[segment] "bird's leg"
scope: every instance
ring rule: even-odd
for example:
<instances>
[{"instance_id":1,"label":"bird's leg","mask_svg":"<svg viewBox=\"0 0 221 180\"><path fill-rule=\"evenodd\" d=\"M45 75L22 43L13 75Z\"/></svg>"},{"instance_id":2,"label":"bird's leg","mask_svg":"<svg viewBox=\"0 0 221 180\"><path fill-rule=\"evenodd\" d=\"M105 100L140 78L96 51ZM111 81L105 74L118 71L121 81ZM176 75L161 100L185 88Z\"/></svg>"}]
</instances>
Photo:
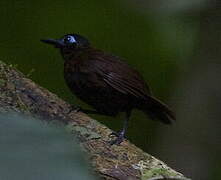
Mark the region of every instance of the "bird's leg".
<instances>
[{"instance_id":1,"label":"bird's leg","mask_svg":"<svg viewBox=\"0 0 221 180\"><path fill-rule=\"evenodd\" d=\"M123 129L117 133L115 132L111 133L111 135L116 135L117 137L117 138L111 141L110 142L111 145L115 144L118 145L124 140L125 135L128 125L129 120L131 113L131 111L127 111L126 114L126 116L124 122Z\"/></svg>"}]
</instances>

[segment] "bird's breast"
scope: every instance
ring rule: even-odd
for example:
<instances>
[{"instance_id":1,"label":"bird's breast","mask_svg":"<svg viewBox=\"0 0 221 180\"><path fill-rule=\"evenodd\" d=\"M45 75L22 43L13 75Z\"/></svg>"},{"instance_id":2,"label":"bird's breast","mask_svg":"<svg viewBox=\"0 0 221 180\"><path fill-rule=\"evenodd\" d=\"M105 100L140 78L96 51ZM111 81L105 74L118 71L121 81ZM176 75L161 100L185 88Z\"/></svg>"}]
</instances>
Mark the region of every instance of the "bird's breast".
<instances>
[{"instance_id":1,"label":"bird's breast","mask_svg":"<svg viewBox=\"0 0 221 180\"><path fill-rule=\"evenodd\" d=\"M79 63L75 62L74 63L66 65L65 64L64 71L64 78L67 84L71 90L79 89L79 88L84 85L82 85L86 79L85 75L81 72L78 66L78 64Z\"/></svg>"},{"instance_id":2,"label":"bird's breast","mask_svg":"<svg viewBox=\"0 0 221 180\"><path fill-rule=\"evenodd\" d=\"M65 64L64 75L65 80L68 86L72 92L73 93L79 98L96 109L97 111L111 115L115 115L119 112L124 111L129 107L131 106L129 101L131 101L128 97L128 96L116 90L107 84L103 79L103 78L98 75L94 70L90 68L88 70L88 66L86 63L84 64L73 62L70 65L69 63Z\"/></svg>"},{"instance_id":3,"label":"bird's breast","mask_svg":"<svg viewBox=\"0 0 221 180\"><path fill-rule=\"evenodd\" d=\"M85 94L84 92L88 91L92 89L93 89L94 83L92 82L96 81L95 78L96 80L95 74L87 72L81 62L77 61L73 61L65 63L64 70L64 77L67 84L71 91L78 96L82 96L80 95Z\"/></svg>"}]
</instances>

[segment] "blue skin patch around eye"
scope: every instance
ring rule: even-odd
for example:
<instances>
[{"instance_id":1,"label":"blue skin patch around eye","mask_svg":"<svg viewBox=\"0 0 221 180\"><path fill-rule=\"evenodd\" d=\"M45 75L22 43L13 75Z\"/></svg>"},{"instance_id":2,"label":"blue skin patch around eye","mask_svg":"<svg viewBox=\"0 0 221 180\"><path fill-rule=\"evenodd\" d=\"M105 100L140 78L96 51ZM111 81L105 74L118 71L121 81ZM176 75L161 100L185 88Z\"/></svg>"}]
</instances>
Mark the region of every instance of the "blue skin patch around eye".
<instances>
[{"instance_id":1,"label":"blue skin patch around eye","mask_svg":"<svg viewBox=\"0 0 221 180\"><path fill-rule=\"evenodd\" d=\"M73 37L75 36L68 36L67 38L69 43L73 43L77 42L75 38Z\"/></svg>"}]
</instances>

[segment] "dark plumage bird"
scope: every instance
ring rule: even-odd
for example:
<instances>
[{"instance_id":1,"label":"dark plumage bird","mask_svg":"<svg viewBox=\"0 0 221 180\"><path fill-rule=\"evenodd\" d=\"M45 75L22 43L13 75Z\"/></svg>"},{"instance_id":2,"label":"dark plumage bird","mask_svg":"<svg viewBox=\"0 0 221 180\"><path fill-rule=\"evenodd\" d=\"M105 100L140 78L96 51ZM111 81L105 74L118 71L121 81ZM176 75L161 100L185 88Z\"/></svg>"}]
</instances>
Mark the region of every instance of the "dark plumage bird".
<instances>
[{"instance_id":1,"label":"dark plumage bird","mask_svg":"<svg viewBox=\"0 0 221 180\"><path fill-rule=\"evenodd\" d=\"M158 120L166 124L170 124L175 118L174 113L163 103L154 97L153 96L147 84L139 73L118 57L99 50L92 47L87 39L80 35L76 34L68 34L60 39L52 39L42 40L43 42L54 45L57 48L59 48L64 59L64 77L68 86L73 93L80 99L93 107L97 111L89 110L82 110L87 113L95 113L110 116L115 116L121 112L125 112L126 116L123 128L117 135L118 137L110 144L120 144L123 140L132 109L137 109L142 111L148 115L151 119Z\"/></svg>"}]
</instances>

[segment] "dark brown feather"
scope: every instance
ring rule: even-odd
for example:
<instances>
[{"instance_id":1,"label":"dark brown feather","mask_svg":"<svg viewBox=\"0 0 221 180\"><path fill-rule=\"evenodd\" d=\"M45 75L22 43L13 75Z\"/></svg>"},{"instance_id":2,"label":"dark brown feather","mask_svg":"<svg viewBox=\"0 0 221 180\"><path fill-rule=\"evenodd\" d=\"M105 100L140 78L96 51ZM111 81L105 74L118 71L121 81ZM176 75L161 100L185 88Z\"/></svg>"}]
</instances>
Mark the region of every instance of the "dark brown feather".
<instances>
[{"instance_id":1,"label":"dark brown feather","mask_svg":"<svg viewBox=\"0 0 221 180\"><path fill-rule=\"evenodd\" d=\"M77 56L73 51L72 59L65 61L64 75L67 83L71 90L81 99L87 103L92 106L99 112L105 113L108 115L116 115L120 112L131 110L134 108L140 109L149 115L152 119L156 119L160 120L165 123L170 123L175 117L170 109L164 104L155 98L153 98L149 88L139 73L117 57L103 52L95 49L90 48L85 50L84 49L84 53L78 52Z\"/></svg>"}]
</instances>

